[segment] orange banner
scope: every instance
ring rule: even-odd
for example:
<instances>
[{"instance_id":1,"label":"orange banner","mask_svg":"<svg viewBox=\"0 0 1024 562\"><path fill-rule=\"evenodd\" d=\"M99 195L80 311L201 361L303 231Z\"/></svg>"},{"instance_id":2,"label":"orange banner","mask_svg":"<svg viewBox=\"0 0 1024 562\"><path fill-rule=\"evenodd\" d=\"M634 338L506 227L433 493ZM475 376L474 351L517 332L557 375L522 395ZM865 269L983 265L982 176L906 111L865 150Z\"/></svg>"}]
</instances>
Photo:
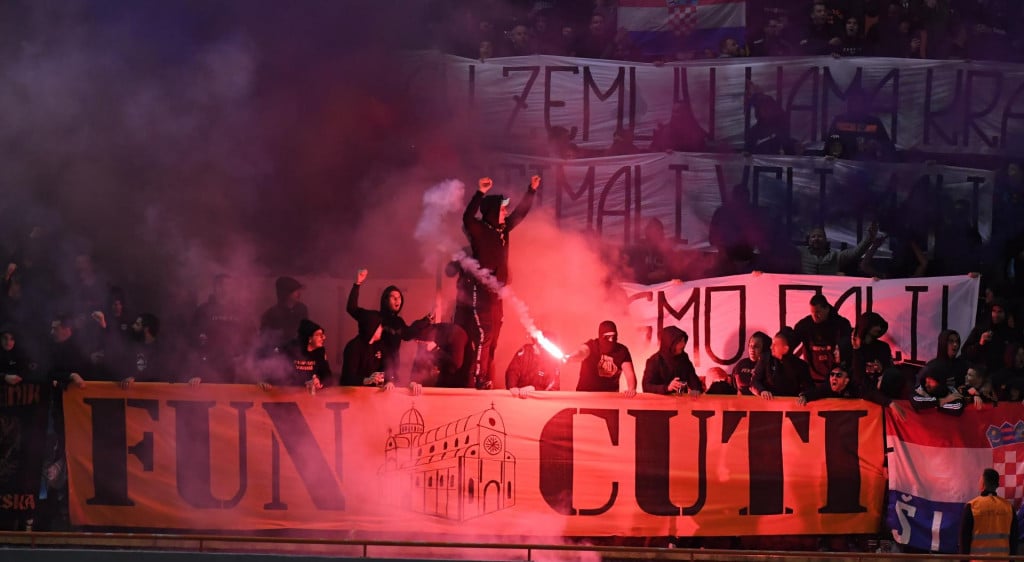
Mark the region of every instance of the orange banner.
<instances>
[{"instance_id":1,"label":"orange banner","mask_svg":"<svg viewBox=\"0 0 1024 562\"><path fill-rule=\"evenodd\" d=\"M721 535L865 533L879 529L885 490L881 407L859 400L825 400L800 407L791 399L703 396L698 398L639 395L631 400L616 394L551 392L520 399L505 392L426 388L422 396L364 388L333 388L311 395L300 389L258 390L253 386L140 384L125 392L114 384L95 384L64 394L72 524L85 526L232 531L288 529L490 536Z\"/></svg>"}]
</instances>

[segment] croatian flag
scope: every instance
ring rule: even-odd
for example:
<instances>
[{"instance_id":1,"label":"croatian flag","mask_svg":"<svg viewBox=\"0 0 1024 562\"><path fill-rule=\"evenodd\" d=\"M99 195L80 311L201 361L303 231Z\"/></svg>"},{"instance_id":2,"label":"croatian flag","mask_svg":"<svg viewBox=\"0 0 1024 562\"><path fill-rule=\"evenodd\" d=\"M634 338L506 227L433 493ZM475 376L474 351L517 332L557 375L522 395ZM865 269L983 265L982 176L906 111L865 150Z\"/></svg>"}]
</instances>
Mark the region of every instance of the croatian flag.
<instances>
[{"instance_id":1,"label":"croatian flag","mask_svg":"<svg viewBox=\"0 0 1024 562\"><path fill-rule=\"evenodd\" d=\"M731 37L742 45L745 37L746 0L620 0L618 10L618 26L628 31L635 44L645 53L656 54L671 53L681 49L698 49L709 48L717 53L720 40Z\"/></svg>"},{"instance_id":2,"label":"croatian flag","mask_svg":"<svg viewBox=\"0 0 1024 562\"><path fill-rule=\"evenodd\" d=\"M886 428L888 448L889 494L887 513L887 522L896 543L924 550L947 553L958 553L959 532L964 504L980 494L979 482L984 468L993 468L1001 474L998 495L1013 502L1016 510L1024 497L1024 407L1019 403L1003 403L995 407L985 404L981 410L969 403L962 416L955 417L933 410L918 412L909 411L903 421L887 416Z\"/></svg>"}]
</instances>

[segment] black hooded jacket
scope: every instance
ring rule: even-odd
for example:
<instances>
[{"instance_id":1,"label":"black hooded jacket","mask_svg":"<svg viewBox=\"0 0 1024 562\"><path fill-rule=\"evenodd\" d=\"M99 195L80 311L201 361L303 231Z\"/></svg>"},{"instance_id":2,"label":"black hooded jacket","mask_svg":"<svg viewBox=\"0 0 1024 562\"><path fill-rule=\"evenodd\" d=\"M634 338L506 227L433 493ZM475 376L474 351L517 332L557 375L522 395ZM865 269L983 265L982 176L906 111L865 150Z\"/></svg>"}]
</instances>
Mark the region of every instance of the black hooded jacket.
<instances>
[{"instance_id":1,"label":"black hooded jacket","mask_svg":"<svg viewBox=\"0 0 1024 562\"><path fill-rule=\"evenodd\" d=\"M672 349L686 334L679 328L674 326L668 326L663 329L660 335L659 351L648 359L644 371L642 385L644 393L659 394L670 394L668 386L674 378L678 378L690 390L703 390L702 384L688 355L685 351L678 355L673 355Z\"/></svg>"},{"instance_id":2,"label":"black hooded jacket","mask_svg":"<svg viewBox=\"0 0 1024 562\"><path fill-rule=\"evenodd\" d=\"M309 316L308 309L304 303L298 301L289 307L286 300L287 294L281 295L279 291L277 304L267 309L260 318L260 333L265 342L270 348L282 344L290 335L295 333L301 321Z\"/></svg>"},{"instance_id":3,"label":"black hooded jacket","mask_svg":"<svg viewBox=\"0 0 1024 562\"><path fill-rule=\"evenodd\" d=\"M20 376L23 382L41 382L43 381L33 380L35 374L35 370L28 355L15 339L15 346L9 351L0 348L0 385L4 385L4 377L7 375L15 375Z\"/></svg>"},{"instance_id":4,"label":"black hooded jacket","mask_svg":"<svg viewBox=\"0 0 1024 562\"><path fill-rule=\"evenodd\" d=\"M358 334L347 343L343 351L343 361L340 380L340 384L344 386L362 386L365 379L374 373L384 371L383 363L382 339L370 344L372 337L381 323L381 314L375 311L360 309L364 312L358 317Z\"/></svg>"},{"instance_id":5,"label":"black hooded jacket","mask_svg":"<svg viewBox=\"0 0 1024 562\"><path fill-rule=\"evenodd\" d=\"M466 208L463 217L463 225L470 242L473 256L479 263L482 269L489 270L501 284L507 284L509 277L508 259L509 251L509 234L527 215L532 205L537 190L528 188L526 193L516 207L506 218L504 225L498 225L498 216L503 198L501 195L487 195L479 191L474 194ZM478 210L482 213L482 219L476 217Z\"/></svg>"},{"instance_id":6,"label":"black hooded jacket","mask_svg":"<svg viewBox=\"0 0 1024 562\"><path fill-rule=\"evenodd\" d=\"M400 346L402 341L409 341L418 336L430 323L430 319L426 316L408 325L400 315L405 303L405 299L398 287L392 285L385 288L380 297L380 307L378 311L372 311L358 307L360 287L357 283L352 285L345 310L362 326L363 317L369 313L377 314L383 329L380 343L383 356L383 365L388 381L393 382L397 380L400 367ZM392 291L397 291L402 297L402 305L398 311L392 311L389 305L388 296Z\"/></svg>"},{"instance_id":7,"label":"black hooded jacket","mask_svg":"<svg viewBox=\"0 0 1024 562\"><path fill-rule=\"evenodd\" d=\"M918 373L916 379L917 385L921 384L926 376L934 376L936 380L943 381L945 386L955 388L964 384L967 370L969 366L968 360L961 355L954 357L948 357L948 341L954 335L958 335L954 330L943 330L938 337L936 358L928 361Z\"/></svg>"}]
</instances>

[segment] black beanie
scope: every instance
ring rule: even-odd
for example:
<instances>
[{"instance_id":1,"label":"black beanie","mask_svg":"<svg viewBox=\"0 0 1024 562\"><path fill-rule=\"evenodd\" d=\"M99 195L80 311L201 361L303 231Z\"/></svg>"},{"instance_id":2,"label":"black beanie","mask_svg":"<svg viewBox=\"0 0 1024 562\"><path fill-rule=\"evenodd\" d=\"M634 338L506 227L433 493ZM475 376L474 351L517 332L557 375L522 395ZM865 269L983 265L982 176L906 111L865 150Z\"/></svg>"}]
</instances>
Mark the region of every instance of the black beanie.
<instances>
[{"instance_id":1,"label":"black beanie","mask_svg":"<svg viewBox=\"0 0 1024 562\"><path fill-rule=\"evenodd\" d=\"M302 319L297 330L298 337L301 343L306 343L315 332L322 329L322 327L309 319Z\"/></svg>"},{"instance_id":2,"label":"black beanie","mask_svg":"<svg viewBox=\"0 0 1024 562\"><path fill-rule=\"evenodd\" d=\"M615 332L617 335L617 328L615 323L611 321L607 320L601 322L599 326L598 335L600 337L609 332Z\"/></svg>"}]
</instances>

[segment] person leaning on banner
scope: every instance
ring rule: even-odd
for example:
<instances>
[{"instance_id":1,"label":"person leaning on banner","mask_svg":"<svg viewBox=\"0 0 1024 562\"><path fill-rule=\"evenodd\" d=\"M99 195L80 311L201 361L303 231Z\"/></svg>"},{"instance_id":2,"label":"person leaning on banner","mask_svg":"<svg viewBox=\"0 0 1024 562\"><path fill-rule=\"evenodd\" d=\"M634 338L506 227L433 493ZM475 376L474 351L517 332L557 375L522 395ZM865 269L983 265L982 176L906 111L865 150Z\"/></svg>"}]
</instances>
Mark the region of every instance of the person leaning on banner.
<instances>
[{"instance_id":1,"label":"person leaning on banner","mask_svg":"<svg viewBox=\"0 0 1024 562\"><path fill-rule=\"evenodd\" d=\"M861 398L891 409L893 415L899 419L904 419L904 413L899 404L872 386L861 384L852 380L849 370L845 364L839 364L832 369L827 382L800 393L797 400L797 404L802 406L813 401L828 398Z\"/></svg>"},{"instance_id":2,"label":"person leaning on banner","mask_svg":"<svg viewBox=\"0 0 1024 562\"><path fill-rule=\"evenodd\" d=\"M963 397L952 387L947 384L945 378L936 371L923 370L923 378L920 385L915 389L910 398L911 405L916 411L920 411L932 408L937 408L939 412L956 416L962 415L965 405Z\"/></svg>"},{"instance_id":3,"label":"person leaning on banner","mask_svg":"<svg viewBox=\"0 0 1024 562\"><path fill-rule=\"evenodd\" d=\"M560 390L560 374L561 362L542 349L535 337L530 336L528 340L513 357L508 366L505 373L505 386L514 397L526 398L536 391L555 391ZM552 339L553 335L549 333L547 339Z\"/></svg>"},{"instance_id":4,"label":"person leaning on banner","mask_svg":"<svg viewBox=\"0 0 1024 562\"><path fill-rule=\"evenodd\" d=\"M999 485L999 473L991 468L985 468L979 483L981 490L981 494L965 504L962 518L960 534L960 553L983 555L1016 555L1018 551L1018 525L1011 502L998 496L996 491Z\"/></svg>"},{"instance_id":5,"label":"person leaning on banner","mask_svg":"<svg viewBox=\"0 0 1024 562\"><path fill-rule=\"evenodd\" d=\"M793 354L792 350L798 343L798 339L794 331L790 327L785 327L775 335L770 346L770 356L756 365L754 374L751 380L751 388L754 394L766 400L771 400L777 397L795 397L814 386L807 363Z\"/></svg>"},{"instance_id":6,"label":"person leaning on banner","mask_svg":"<svg viewBox=\"0 0 1024 562\"><path fill-rule=\"evenodd\" d=\"M623 393L626 397L635 397L637 390L637 380L630 353L627 347L618 342L617 328L614 322L606 320L599 323L598 338L587 340L577 351L565 357L566 362L576 360L581 362L579 377L576 390L591 392L617 392L620 387L620 380L624 375L627 388Z\"/></svg>"},{"instance_id":7,"label":"person leaning on banner","mask_svg":"<svg viewBox=\"0 0 1024 562\"><path fill-rule=\"evenodd\" d=\"M688 339L688 334L677 326L664 327L659 336L659 351L647 360L642 381L643 392L653 394L687 394L698 397L703 391L703 385L685 349Z\"/></svg>"}]
</instances>

